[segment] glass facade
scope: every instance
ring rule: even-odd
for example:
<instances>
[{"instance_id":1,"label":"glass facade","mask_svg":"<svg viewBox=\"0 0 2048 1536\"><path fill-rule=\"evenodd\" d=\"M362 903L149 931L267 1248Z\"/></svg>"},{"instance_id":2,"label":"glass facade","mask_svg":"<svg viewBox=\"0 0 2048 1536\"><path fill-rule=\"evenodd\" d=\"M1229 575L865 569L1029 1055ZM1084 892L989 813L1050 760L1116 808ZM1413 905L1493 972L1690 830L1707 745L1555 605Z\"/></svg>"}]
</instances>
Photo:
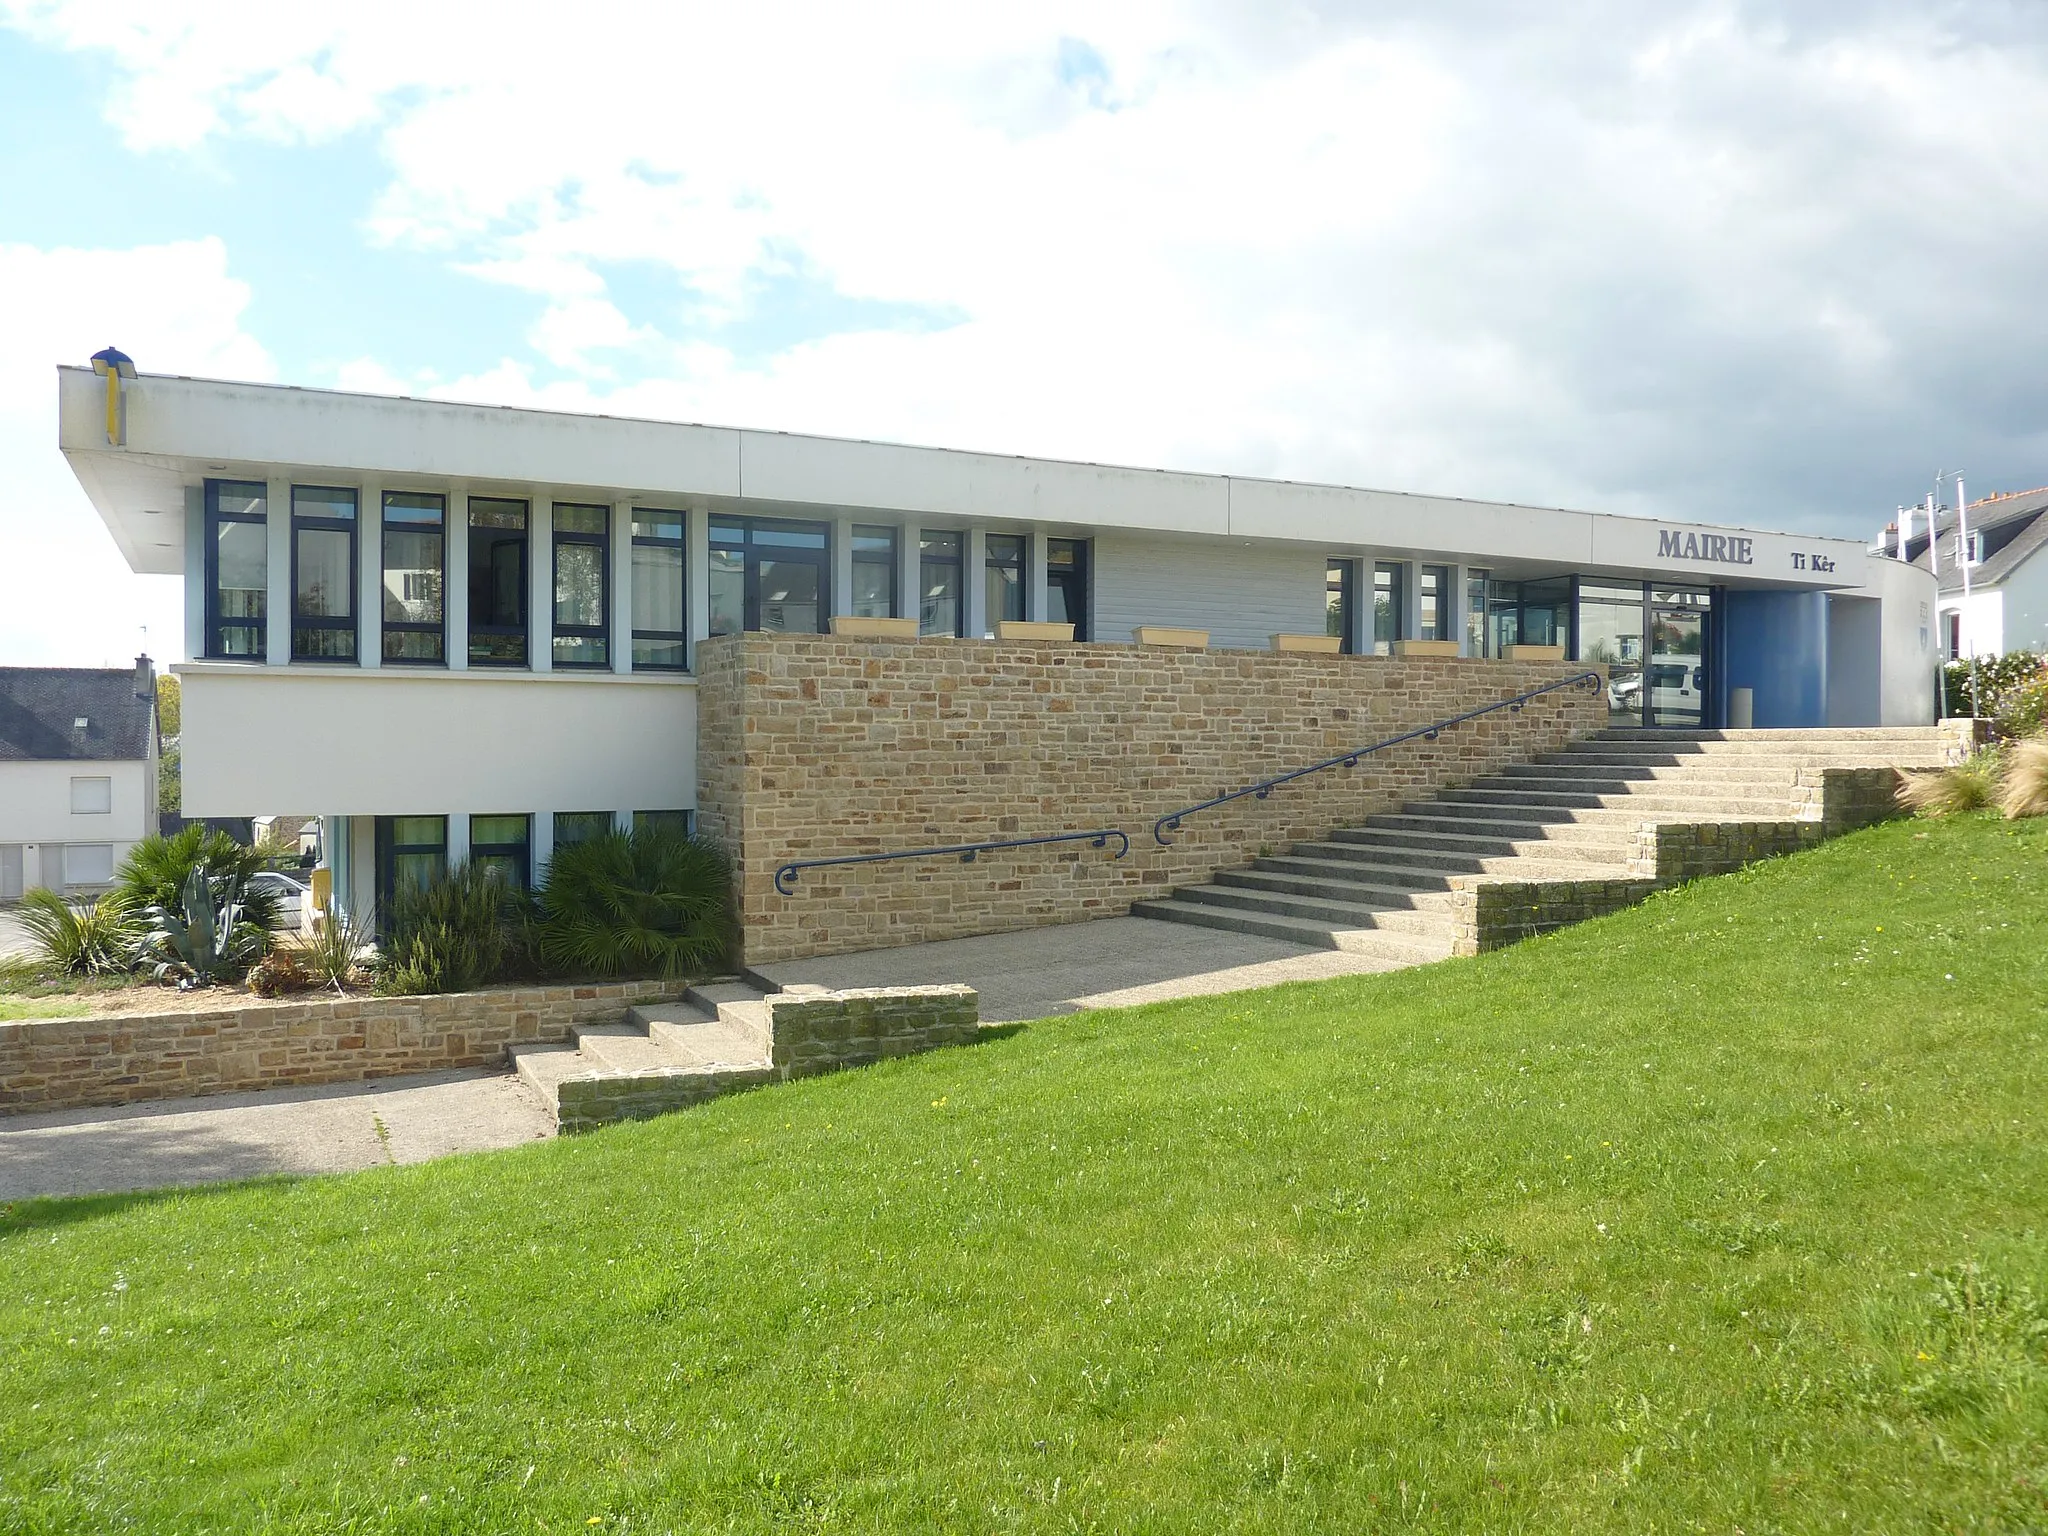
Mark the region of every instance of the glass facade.
<instances>
[{"instance_id":1,"label":"glass facade","mask_svg":"<svg viewBox=\"0 0 2048 1536\"><path fill-rule=\"evenodd\" d=\"M375 818L375 834L377 869L377 908L380 926L388 921L389 905L396 892L423 888L447 872L447 818L443 816L401 816Z\"/></svg>"},{"instance_id":2,"label":"glass facade","mask_svg":"<svg viewBox=\"0 0 2048 1536\"><path fill-rule=\"evenodd\" d=\"M686 625L686 515L678 511L634 509L632 521L631 576L632 666L658 670L683 670L687 667L688 641Z\"/></svg>"},{"instance_id":3,"label":"glass facade","mask_svg":"<svg viewBox=\"0 0 2048 1536\"><path fill-rule=\"evenodd\" d=\"M469 612L468 655L472 666L524 667L528 665L527 632L528 588L528 505L523 501L472 496L468 501L468 578Z\"/></svg>"},{"instance_id":4,"label":"glass facade","mask_svg":"<svg viewBox=\"0 0 2048 1536\"><path fill-rule=\"evenodd\" d=\"M206 655L213 659L265 660L267 644L268 514L267 486L259 482L207 481L205 488L207 531Z\"/></svg>"},{"instance_id":5,"label":"glass facade","mask_svg":"<svg viewBox=\"0 0 2048 1536\"><path fill-rule=\"evenodd\" d=\"M352 489L294 486L291 491L293 598L291 653L293 661L356 661L357 655L355 614L357 493Z\"/></svg>"},{"instance_id":6,"label":"glass facade","mask_svg":"<svg viewBox=\"0 0 2048 1536\"><path fill-rule=\"evenodd\" d=\"M382 658L387 664L443 664L445 660L445 500L439 495L388 491L383 497L382 564Z\"/></svg>"},{"instance_id":7,"label":"glass facade","mask_svg":"<svg viewBox=\"0 0 2048 1536\"><path fill-rule=\"evenodd\" d=\"M555 812L553 818L553 847L558 849L579 844L612 832L615 827L615 817L611 811L581 811L577 812Z\"/></svg>"},{"instance_id":8,"label":"glass facade","mask_svg":"<svg viewBox=\"0 0 2048 1536\"><path fill-rule=\"evenodd\" d=\"M522 890L528 888L531 872L530 849L531 817L526 815L480 814L469 817L469 862L491 871L512 888Z\"/></svg>"},{"instance_id":9,"label":"glass facade","mask_svg":"<svg viewBox=\"0 0 2048 1536\"><path fill-rule=\"evenodd\" d=\"M1426 565L1421 568L1418 593L1419 599L1418 637L1424 641L1453 640L1459 638L1455 612L1455 573L1452 567L1437 565Z\"/></svg>"},{"instance_id":10,"label":"glass facade","mask_svg":"<svg viewBox=\"0 0 2048 1536\"><path fill-rule=\"evenodd\" d=\"M1025 588L1025 562L1026 540L1023 536L990 534L985 537L985 638L994 638L998 622L1023 620L1026 615Z\"/></svg>"},{"instance_id":11,"label":"glass facade","mask_svg":"<svg viewBox=\"0 0 2048 1536\"><path fill-rule=\"evenodd\" d=\"M607 506L555 503L552 510L553 563L553 612L552 657L555 666L566 668L604 668L610 664L608 620L610 510Z\"/></svg>"},{"instance_id":12,"label":"glass facade","mask_svg":"<svg viewBox=\"0 0 2048 1536\"><path fill-rule=\"evenodd\" d=\"M1391 655L1393 642L1404 637L1405 578L1406 566L1400 563L1381 562L1374 565L1372 653L1383 656Z\"/></svg>"},{"instance_id":13,"label":"glass facade","mask_svg":"<svg viewBox=\"0 0 2048 1536\"><path fill-rule=\"evenodd\" d=\"M896 617L896 591L898 575L897 530L889 526L856 526L853 531L851 611L854 617L887 618Z\"/></svg>"},{"instance_id":14,"label":"glass facade","mask_svg":"<svg viewBox=\"0 0 2048 1536\"><path fill-rule=\"evenodd\" d=\"M1341 651L1348 652L1353 649L1352 639L1356 562L1348 559L1334 559L1326 562L1326 635L1339 638Z\"/></svg>"},{"instance_id":15,"label":"glass facade","mask_svg":"<svg viewBox=\"0 0 2048 1536\"><path fill-rule=\"evenodd\" d=\"M920 540L920 592L919 634L927 636L961 636L964 632L964 604L962 600L962 534L926 532Z\"/></svg>"},{"instance_id":16,"label":"glass facade","mask_svg":"<svg viewBox=\"0 0 2048 1536\"><path fill-rule=\"evenodd\" d=\"M677 836L689 836L693 828L693 812L686 810L642 810L633 812L633 831L667 832Z\"/></svg>"}]
</instances>

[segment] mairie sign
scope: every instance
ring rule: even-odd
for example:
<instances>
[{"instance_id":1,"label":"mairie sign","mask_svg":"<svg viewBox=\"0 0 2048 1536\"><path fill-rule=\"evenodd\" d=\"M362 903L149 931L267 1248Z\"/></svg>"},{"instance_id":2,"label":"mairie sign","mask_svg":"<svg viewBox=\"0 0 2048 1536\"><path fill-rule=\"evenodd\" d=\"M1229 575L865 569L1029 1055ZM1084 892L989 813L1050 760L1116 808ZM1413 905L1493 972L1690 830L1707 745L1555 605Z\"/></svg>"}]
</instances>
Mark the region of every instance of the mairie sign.
<instances>
[{"instance_id":1,"label":"mairie sign","mask_svg":"<svg viewBox=\"0 0 2048 1536\"><path fill-rule=\"evenodd\" d=\"M1689 530L1659 528L1657 553L1659 558L1736 565L1754 565L1754 542L1753 538Z\"/></svg>"}]
</instances>

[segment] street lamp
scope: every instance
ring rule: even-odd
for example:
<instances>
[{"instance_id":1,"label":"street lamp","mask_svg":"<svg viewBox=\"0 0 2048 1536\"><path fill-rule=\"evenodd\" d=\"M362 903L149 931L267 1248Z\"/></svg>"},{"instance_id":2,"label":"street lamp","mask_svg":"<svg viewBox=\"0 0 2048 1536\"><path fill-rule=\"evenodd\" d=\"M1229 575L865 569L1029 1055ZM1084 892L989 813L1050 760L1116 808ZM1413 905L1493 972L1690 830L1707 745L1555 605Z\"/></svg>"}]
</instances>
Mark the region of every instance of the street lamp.
<instances>
[{"instance_id":1,"label":"street lamp","mask_svg":"<svg viewBox=\"0 0 2048 1536\"><path fill-rule=\"evenodd\" d=\"M106 435L110 445L120 446L125 444L121 407L122 399L122 381L136 379L137 373L133 359L111 346L91 356L94 372L106 379Z\"/></svg>"}]
</instances>

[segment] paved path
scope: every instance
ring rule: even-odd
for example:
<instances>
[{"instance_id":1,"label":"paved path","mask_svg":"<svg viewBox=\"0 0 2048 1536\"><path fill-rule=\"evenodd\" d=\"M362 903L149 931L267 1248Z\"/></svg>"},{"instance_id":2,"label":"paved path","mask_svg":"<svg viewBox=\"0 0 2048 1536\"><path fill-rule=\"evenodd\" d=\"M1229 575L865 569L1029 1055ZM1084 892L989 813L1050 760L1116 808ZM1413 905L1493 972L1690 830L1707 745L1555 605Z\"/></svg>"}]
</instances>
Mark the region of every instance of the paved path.
<instances>
[{"instance_id":1,"label":"paved path","mask_svg":"<svg viewBox=\"0 0 2048 1536\"><path fill-rule=\"evenodd\" d=\"M782 986L807 982L835 988L965 982L980 991L982 1020L1002 1022L1036 1019L1088 1007L1128 1005L1397 968L1393 962L1253 936L1131 917L1117 918L756 967L757 974Z\"/></svg>"},{"instance_id":2,"label":"paved path","mask_svg":"<svg viewBox=\"0 0 2048 1536\"><path fill-rule=\"evenodd\" d=\"M32 952L25 930L21 926L18 907L10 906L0 907L0 961L17 956L26 957Z\"/></svg>"},{"instance_id":3,"label":"paved path","mask_svg":"<svg viewBox=\"0 0 2048 1536\"><path fill-rule=\"evenodd\" d=\"M122 1191L286 1174L336 1173L392 1163L412 1163L456 1152L503 1148L552 1135L552 1123L536 1096L511 1073L462 1071L259 1093L226 1094L117 1108L72 1110L0 1118L0 1201L40 1195Z\"/></svg>"}]
</instances>

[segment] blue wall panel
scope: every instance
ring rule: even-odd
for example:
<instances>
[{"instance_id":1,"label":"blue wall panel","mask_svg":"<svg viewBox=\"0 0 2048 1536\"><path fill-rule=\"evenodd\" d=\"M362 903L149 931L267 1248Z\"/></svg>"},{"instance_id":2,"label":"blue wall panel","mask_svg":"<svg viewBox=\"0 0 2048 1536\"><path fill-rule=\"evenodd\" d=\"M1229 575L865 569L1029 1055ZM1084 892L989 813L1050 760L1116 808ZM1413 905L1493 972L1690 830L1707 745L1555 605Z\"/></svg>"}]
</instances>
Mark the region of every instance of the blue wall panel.
<instances>
[{"instance_id":1,"label":"blue wall panel","mask_svg":"<svg viewBox=\"0 0 2048 1536\"><path fill-rule=\"evenodd\" d=\"M1731 591L1726 594L1726 687L1753 690L1753 724L1759 728L1822 727L1828 723L1826 686L1828 623L1827 601L1825 593Z\"/></svg>"}]
</instances>

